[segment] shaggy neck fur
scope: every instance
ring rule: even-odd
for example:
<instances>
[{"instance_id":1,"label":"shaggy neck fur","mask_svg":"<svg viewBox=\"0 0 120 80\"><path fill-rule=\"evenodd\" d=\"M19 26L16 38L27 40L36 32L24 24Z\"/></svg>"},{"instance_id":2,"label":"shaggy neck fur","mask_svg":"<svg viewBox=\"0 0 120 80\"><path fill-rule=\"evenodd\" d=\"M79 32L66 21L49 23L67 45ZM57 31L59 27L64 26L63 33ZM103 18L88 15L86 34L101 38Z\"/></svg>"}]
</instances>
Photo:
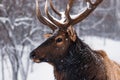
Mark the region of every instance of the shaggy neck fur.
<instances>
[{"instance_id":1,"label":"shaggy neck fur","mask_svg":"<svg viewBox=\"0 0 120 80\"><path fill-rule=\"evenodd\" d=\"M89 48L89 46L84 43L79 39L77 37L77 40L71 44L70 48L69 46L69 51L66 53L68 53L64 58L60 59L57 59L59 60L55 62L54 67L55 70L54 71L55 76L56 80L107 80L106 75L105 66L102 64L104 64L102 60L100 58L102 57Z\"/></svg>"}]
</instances>

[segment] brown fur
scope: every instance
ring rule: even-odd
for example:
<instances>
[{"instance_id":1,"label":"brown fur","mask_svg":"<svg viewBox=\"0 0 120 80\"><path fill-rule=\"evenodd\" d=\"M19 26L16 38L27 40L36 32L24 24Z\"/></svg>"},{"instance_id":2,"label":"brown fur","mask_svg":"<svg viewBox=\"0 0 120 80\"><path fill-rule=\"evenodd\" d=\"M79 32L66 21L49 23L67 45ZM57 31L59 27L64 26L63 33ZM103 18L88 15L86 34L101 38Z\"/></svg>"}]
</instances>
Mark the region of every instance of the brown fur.
<instances>
[{"instance_id":1,"label":"brown fur","mask_svg":"<svg viewBox=\"0 0 120 80\"><path fill-rule=\"evenodd\" d=\"M109 80L120 80L120 65L117 63L109 59L107 55L103 50L100 50L96 52L101 55L103 58L103 59L105 66L107 73L106 71L108 79Z\"/></svg>"},{"instance_id":2,"label":"brown fur","mask_svg":"<svg viewBox=\"0 0 120 80\"><path fill-rule=\"evenodd\" d=\"M52 34L48 33L43 35L44 38L48 38L52 36Z\"/></svg>"},{"instance_id":3,"label":"brown fur","mask_svg":"<svg viewBox=\"0 0 120 80\"><path fill-rule=\"evenodd\" d=\"M46 3L45 8L45 12L49 20L48 20L44 17L41 14L41 12L38 7L38 0L36 0L36 13L39 20L41 22L51 28L53 31L52 35L50 34L45 35L45 37L49 37L46 41L41 44L41 45L31 52L30 57L33 61L38 63L41 62L47 62L54 66L54 73L56 80L120 80L120 65L113 61L109 59L107 55L104 51L100 50L93 50L85 43L80 39L77 36L77 35L72 26L81 21L87 17L103 0L97 0L93 3L92 4L92 0L85 0L89 5L90 9L87 9L81 14L77 17L72 19L69 14L71 8L73 4L74 0L69 0L65 13L65 15L64 13L66 20L65 18L64 25L62 22L62 24L53 19L50 15L48 11L47 0ZM52 1L50 0L50 5L53 11L57 14L63 15L58 12L55 9L52 4Z\"/></svg>"},{"instance_id":4,"label":"brown fur","mask_svg":"<svg viewBox=\"0 0 120 80\"><path fill-rule=\"evenodd\" d=\"M120 65L113 61L109 59L107 55L104 51L100 50L93 50L76 36L76 38L75 42L69 38L69 34L65 33L68 34L66 35L62 33L63 36L62 37L60 32L60 35L53 36L55 41L51 41L54 40L51 38L47 41L42 44L31 53L31 57L33 60L33 61L38 63L41 62L47 62L54 66L54 73L56 80L84 80L82 79L91 80L120 80ZM62 38L64 42L54 43L58 38ZM83 67L86 65L90 66L89 67L88 69ZM68 38L67 42L65 41L67 35L68 35ZM54 45L56 45L55 49L54 46ZM66 43L68 44L63 44ZM53 48L52 50L50 49ZM64 50L63 48L64 46ZM66 46L67 45L69 46Z\"/></svg>"}]
</instances>

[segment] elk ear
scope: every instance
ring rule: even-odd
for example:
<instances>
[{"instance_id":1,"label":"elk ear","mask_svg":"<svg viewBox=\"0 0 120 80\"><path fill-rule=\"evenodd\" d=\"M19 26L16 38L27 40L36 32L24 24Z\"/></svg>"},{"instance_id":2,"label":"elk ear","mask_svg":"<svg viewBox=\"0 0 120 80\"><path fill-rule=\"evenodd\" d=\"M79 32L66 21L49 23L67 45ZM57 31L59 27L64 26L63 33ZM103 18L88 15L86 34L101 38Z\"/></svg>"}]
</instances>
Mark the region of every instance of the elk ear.
<instances>
[{"instance_id":1,"label":"elk ear","mask_svg":"<svg viewBox=\"0 0 120 80\"><path fill-rule=\"evenodd\" d=\"M52 36L52 33L47 33L43 35L44 38L48 38Z\"/></svg>"},{"instance_id":2,"label":"elk ear","mask_svg":"<svg viewBox=\"0 0 120 80\"><path fill-rule=\"evenodd\" d=\"M72 26L69 26L67 29L68 35L69 35L71 40L75 42L76 40L76 33Z\"/></svg>"}]
</instances>

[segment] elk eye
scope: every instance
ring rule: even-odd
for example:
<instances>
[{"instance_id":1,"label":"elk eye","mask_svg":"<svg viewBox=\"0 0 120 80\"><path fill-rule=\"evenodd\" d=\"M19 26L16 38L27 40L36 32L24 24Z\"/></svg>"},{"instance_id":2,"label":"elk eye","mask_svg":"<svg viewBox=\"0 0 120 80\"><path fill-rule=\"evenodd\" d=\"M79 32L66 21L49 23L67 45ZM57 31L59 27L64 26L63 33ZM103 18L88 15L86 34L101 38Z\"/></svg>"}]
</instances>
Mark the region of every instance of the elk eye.
<instances>
[{"instance_id":1,"label":"elk eye","mask_svg":"<svg viewBox=\"0 0 120 80\"><path fill-rule=\"evenodd\" d=\"M56 39L57 44L58 42L62 42L62 38L57 38L59 39Z\"/></svg>"}]
</instances>

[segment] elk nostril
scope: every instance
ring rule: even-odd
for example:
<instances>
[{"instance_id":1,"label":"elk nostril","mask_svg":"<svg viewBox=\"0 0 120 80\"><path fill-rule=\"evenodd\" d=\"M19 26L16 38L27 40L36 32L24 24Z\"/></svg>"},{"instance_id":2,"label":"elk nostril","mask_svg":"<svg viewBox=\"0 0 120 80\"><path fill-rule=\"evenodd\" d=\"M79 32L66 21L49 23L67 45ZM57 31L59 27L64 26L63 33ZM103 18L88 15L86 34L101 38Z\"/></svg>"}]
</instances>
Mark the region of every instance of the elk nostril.
<instances>
[{"instance_id":1,"label":"elk nostril","mask_svg":"<svg viewBox=\"0 0 120 80\"><path fill-rule=\"evenodd\" d=\"M30 59L32 59L36 58L36 55L33 53L30 54Z\"/></svg>"}]
</instances>

